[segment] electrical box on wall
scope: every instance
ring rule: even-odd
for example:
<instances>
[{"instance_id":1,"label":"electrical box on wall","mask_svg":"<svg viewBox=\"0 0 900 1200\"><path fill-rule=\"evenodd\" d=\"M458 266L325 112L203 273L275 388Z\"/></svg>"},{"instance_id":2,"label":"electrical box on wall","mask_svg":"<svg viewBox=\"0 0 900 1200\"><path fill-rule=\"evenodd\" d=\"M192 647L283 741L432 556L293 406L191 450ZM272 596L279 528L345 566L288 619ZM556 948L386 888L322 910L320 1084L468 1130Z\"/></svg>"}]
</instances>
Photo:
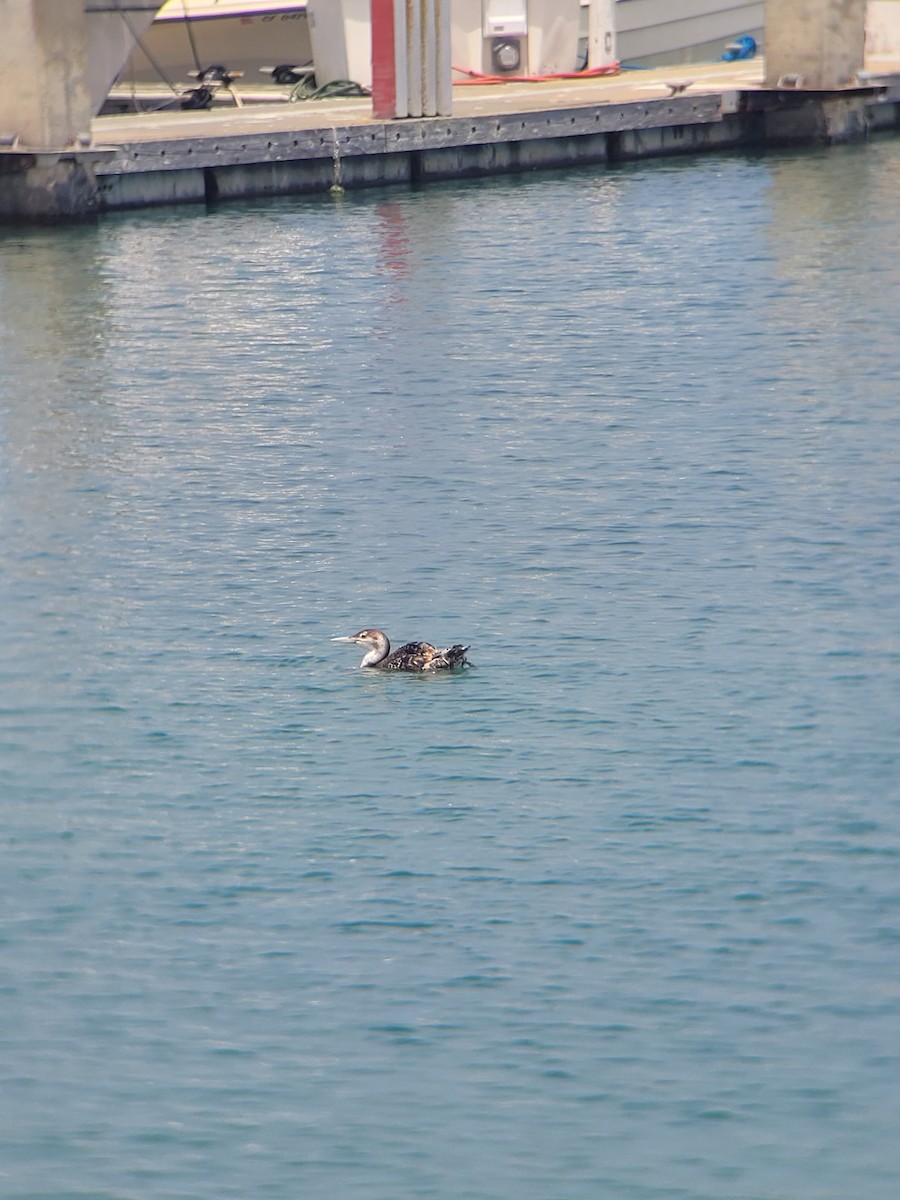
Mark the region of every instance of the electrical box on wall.
<instances>
[{"instance_id":1,"label":"electrical box on wall","mask_svg":"<svg viewBox=\"0 0 900 1200\"><path fill-rule=\"evenodd\" d=\"M526 36L528 31L527 8L527 0L483 0L483 37L488 38L516 38Z\"/></svg>"},{"instance_id":2,"label":"electrical box on wall","mask_svg":"<svg viewBox=\"0 0 900 1200\"><path fill-rule=\"evenodd\" d=\"M452 63L459 71L510 76L525 74L530 76L569 72L578 70L580 22L583 15L580 0L452 0ZM591 4L608 3L611 11L615 0L590 0Z\"/></svg>"}]
</instances>

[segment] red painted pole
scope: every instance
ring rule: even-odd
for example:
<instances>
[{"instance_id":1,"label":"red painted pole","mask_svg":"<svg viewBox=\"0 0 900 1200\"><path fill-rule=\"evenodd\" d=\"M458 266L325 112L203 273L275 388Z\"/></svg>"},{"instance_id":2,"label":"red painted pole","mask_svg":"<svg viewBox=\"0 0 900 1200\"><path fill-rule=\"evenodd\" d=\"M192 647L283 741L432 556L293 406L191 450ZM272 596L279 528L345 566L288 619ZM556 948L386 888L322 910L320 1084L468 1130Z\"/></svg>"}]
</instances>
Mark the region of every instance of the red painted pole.
<instances>
[{"instance_id":1,"label":"red painted pole","mask_svg":"<svg viewBox=\"0 0 900 1200\"><path fill-rule=\"evenodd\" d=\"M372 72L372 100L373 116L377 119L391 119L398 116L397 101L396 54L394 4L404 0L371 0Z\"/></svg>"}]
</instances>

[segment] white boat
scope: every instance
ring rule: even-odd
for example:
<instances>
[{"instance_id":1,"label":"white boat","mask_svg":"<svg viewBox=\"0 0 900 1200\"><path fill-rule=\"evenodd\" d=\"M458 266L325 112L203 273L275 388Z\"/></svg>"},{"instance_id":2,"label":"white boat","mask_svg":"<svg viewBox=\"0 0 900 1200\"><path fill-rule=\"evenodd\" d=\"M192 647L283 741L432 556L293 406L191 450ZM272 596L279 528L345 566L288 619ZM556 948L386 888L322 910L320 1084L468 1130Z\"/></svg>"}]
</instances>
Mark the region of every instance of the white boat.
<instances>
[{"instance_id":1,"label":"white boat","mask_svg":"<svg viewBox=\"0 0 900 1200\"><path fill-rule=\"evenodd\" d=\"M243 72L243 85L267 82L260 73L279 68L310 65L312 57L305 0L167 0L119 73L119 84L185 83L192 74L216 66L222 66L233 72ZM296 82L284 74L280 82Z\"/></svg>"},{"instance_id":2,"label":"white boat","mask_svg":"<svg viewBox=\"0 0 900 1200\"><path fill-rule=\"evenodd\" d=\"M313 62L305 0L167 0L120 72L119 83L186 82L192 72L218 65L244 75L243 84L262 82L261 70ZM743 34L762 41L765 0L616 0L617 56L624 65L650 66L718 59L730 41Z\"/></svg>"}]
</instances>

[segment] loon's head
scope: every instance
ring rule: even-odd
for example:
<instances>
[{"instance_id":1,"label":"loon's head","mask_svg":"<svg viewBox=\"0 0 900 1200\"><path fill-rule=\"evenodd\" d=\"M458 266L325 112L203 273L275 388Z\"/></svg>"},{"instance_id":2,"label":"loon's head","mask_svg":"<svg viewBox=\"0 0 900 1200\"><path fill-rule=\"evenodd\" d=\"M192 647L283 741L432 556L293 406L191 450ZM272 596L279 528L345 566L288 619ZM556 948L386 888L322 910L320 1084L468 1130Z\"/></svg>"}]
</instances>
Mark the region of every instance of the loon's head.
<instances>
[{"instance_id":1,"label":"loon's head","mask_svg":"<svg viewBox=\"0 0 900 1200\"><path fill-rule=\"evenodd\" d=\"M367 652L362 661L361 666L373 665L383 660L389 652L390 646L388 638L380 629L364 629L353 635L333 638L332 642L341 642L354 644L368 648Z\"/></svg>"}]
</instances>

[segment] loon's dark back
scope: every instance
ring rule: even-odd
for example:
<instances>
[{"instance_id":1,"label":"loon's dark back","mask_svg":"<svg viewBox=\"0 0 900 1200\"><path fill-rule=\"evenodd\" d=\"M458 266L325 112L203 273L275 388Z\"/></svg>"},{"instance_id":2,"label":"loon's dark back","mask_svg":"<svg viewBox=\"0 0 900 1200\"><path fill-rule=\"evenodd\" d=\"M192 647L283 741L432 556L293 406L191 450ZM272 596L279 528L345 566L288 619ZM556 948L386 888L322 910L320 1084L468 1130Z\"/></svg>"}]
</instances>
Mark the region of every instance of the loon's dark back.
<instances>
[{"instance_id":1,"label":"loon's dark back","mask_svg":"<svg viewBox=\"0 0 900 1200\"><path fill-rule=\"evenodd\" d=\"M443 649L439 649L429 643L419 642L409 642L395 650L379 663L374 664L375 669L419 672L452 669L466 665L466 653L469 647L458 645Z\"/></svg>"}]
</instances>

